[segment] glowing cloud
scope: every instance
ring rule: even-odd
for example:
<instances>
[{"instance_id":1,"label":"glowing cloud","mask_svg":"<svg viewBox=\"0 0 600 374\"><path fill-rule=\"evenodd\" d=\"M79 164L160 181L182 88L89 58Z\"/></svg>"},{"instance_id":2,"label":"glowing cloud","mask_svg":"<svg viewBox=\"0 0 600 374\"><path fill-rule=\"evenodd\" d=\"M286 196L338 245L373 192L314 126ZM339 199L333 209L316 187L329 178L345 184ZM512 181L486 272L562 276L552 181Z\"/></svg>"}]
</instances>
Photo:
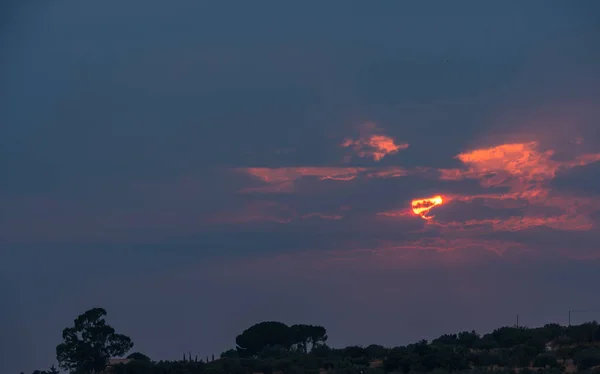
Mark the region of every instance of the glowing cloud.
<instances>
[{"instance_id":1,"label":"glowing cloud","mask_svg":"<svg viewBox=\"0 0 600 374\"><path fill-rule=\"evenodd\" d=\"M379 161L388 155L394 154L401 150L409 147L409 143L396 144L392 137L382 134L380 130L372 123L368 123L361 128L361 135L359 139L346 138L340 146L346 148L352 148L359 157L366 158L371 158L376 161Z\"/></svg>"},{"instance_id":2,"label":"glowing cloud","mask_svg":"<svg viewBox=\"0 0 600 374\"><path fill-rule=\"evenodd\" d=\"M245 188L240 192L258 192L281 193L290 193L294 191L294 182L299 179L306 177L313 177L322 180L349 181L355 179L358 174L364 172L366 168L338 167L291 167L277 168L258 167L254 168L240 168L234 170L251 176L267 185L256 187Z\"/></svg>"},{"instance_id":3,"label":"glowing cloud","mask_svg":"<svg viewBox=\"0 0 600 374\"><path fill-rule=\"evenodd\" d=\"M339 181L341 182L354 180L358 177L375 178L396 178L406 176L410 174L410 172L399 167L379 168L351 167L333 167L308 166L304 167L294 167L272 168L265 167L247 168L237 168L233 171L248 175L264 184L263 186L251 187L244 188L240 192L248 193L251 192L274 193L290 193L294 192L295 182L300 179L305 178L313 178L323 181Z\"/></svg>"},{"instance_id":4,"label":"glowing cloud","mask_svg":"<svg viewBox=\"0 0 600 374\"><path fill-rule=\"evenodd\" d=\"M504 144L495 147L479 149L459 154L455 157L467 166L467 170L455 169L444 169L440 170L442 180L478 179L483 187L508 187L513 192L525 192L532 189L531 187L547 182L555 178L558 171L589 164L600 160L600 154L584 154L571 161L559 161L552 158L556 152L552 150L541 151L537 142Z\"/></svg>"},{"instance_id":5,"label":"glowing cloud","mask_svg":"<svg viewBox=\"0 0 600 374\"><path fill-rule=\"evenodd\" d=\"M484 187L500 186L515 187L525 182L537 182L551 179L555 177L557 171L562 165L558 162L551 159L555 151L539 151L537 142L521 143L505 144L495 147L479 149L469 152L459 154L455 157L469 167L464 176L468 178L479 178Z\"/></svg>"},{"instance_id":6,"label":"glowing cloud","mask_svg":"<svg viewBox=\"0 0 600 374\"><path fill-rule=\"evenodd\" d=\"M550 182L557 176L558 172L578 166L583 166L600 160L600 154L587 154L581 155L572 160L559 160L552 158L556 153L552 150L541 150L537 142L503 144L498 146L478 149L460 154L455 157L465 165L467 169L440 169L440 179L447 180L473 179L478 181L482 187L492 189L501 188L503 189L483 194L456 196L456 201L479 201L486 206L494 208L504 208L519 207L524 209L523 215L500 219L472 220L465 222L453 222L444 224L446 228L453 227L459 229L478 229L489 227L495 231L516 231L544 225L549 228L567 230L591 230L594 226L593 220L589 219L590 214L600 209L600 200L575 196L559 195L550 189ZM545 214L541 211L554 212Z\"/></svg>"},{"instance_id":7,"label":"glowing cloud","mask_svg":"<svg viewBox=\"0 0 600 374\"><path fill-rule=\"evenodd\" d=\"M551 229L583 232L593 230L596 226L595 214L600 210L600 198L593 196L581 196L554 190L552 182L557 176L570 169L600 161L600 153L587 154L561 153L559 158L555 149L543 148L537 141L503 143L492 147L482 147L460 153L454 157L462 163L462 167L450 169L436 169L425 166L409 169L396 166L384 167L361 167L315 166L272 168L239 168L235 170L246 175L259 182L258 186L245 188L240 192L274 192L295 193L306 186L306 192L311 195L325 190L313 187L317 183L323 183L327 186L359 179L363 180L395 178L416 175L426 178L438 178L445 181L476 180L483 190L474 193L464 194L453 192L427 197L420 197L411 201L410 206L398 207L374 213L382 219L410 220L409 216L416 215L428 223L427 230L437 230L440 234L460 235L471 233L486 233L502 231L515 232L541 227ZM369 157L377 161L388 155L406 147L396 144L393 139L381 134L373 125L363 128L359 140L347 139L342 146L351 148L362 157ZM347 216L343 211L297 211L291 215L275 215L270 208L266 214L249 214L249 220L267 219L278 222L300 221L314 218L331 221L350 222L358 216ZM449 205L445 215L435 218L431 210L438 205ZM571 154L570 158L565 158L565 154Z\"/></svg>"},{"instance_id":8,"label":"glowing cloud","mask_svg":"<svg viewBox=\"0 0 600 374\"><path fill-rule=\"evenodd\" d=\"M430 197L412 200L411 205L413 213L421 217L426 220L431 220L434 216L428 215L429 211L434 207L443 204L442 196L438 195Z\"/></svg>"}]
</instances>

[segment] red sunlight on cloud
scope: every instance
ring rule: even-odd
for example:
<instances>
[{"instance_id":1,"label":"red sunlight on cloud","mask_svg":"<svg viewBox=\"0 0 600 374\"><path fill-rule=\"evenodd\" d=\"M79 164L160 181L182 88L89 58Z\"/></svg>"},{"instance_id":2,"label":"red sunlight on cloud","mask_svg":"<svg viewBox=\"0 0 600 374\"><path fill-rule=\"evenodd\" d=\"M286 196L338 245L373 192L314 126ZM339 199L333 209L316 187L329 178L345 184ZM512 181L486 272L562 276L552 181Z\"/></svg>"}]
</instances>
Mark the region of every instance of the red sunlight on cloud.
<instances>
[{"instance_id":1,"label":"red sunlight on cloud","mask_svg":"<svg viewBox=\"0 0 600 374\"><path fill-rule=\"evenodd\" d=\"M557 176L558 172L600 161L600 154L585 154L568 161L554 159L555 150L541 150L538 142L526 142L522 143L510 143L488 148L483 148L459 154L455 157L465 165L467 169L440 169L440 180L452 180L471 179L478 180L482 188L503 188L502 192L494 192L483 194L456 196L455 200L464 202L477 201L486 206L498 208L524 208L523 215L499 219L470 220L463 222L450 222L443 224L444 227L465 230L490 228L495 231L518 231L541 226L557 229L574 231L589 230L594 227L594 222L589 216L600 209L600 200L594 198L564 195L551 190L550 183ZM540 214L540 210L553 211L554 213Z\"/></svg>"},{"instance_id":2,"label":"red sunlight on cloud","mask_svg":"<svg viewBox=\"0 0 600 374\"><path fill-rule=\"evenodd\" d=\"M569 160L556 158L554 149L542 149L537 141L507 143L491 147L478 148L458 154L455 158L463 163L463 168L439 169L439 179L449 181L468 179L475 180L490 192L471 194L445 194L411 200L410 207L375 213L379 216L398 217L416 215L444 232L463 232L520 231L538 227L574 231L592 230L596 226L591 214L600 211L600 198L575 196L551 190L550 182L562 171L600 161L600 153L574 156ZM241 168L236 170L259 180L266 185L248 188L241 192L272 192L287 193L296 192L295 182L302 178L311 177L317 180L350 181L359 178L395 178L409 175L430 173L430 168L425 167L408 170L397 166L379 168L369 167L308 167L267 168ZM433 222L432 208L451 202L473 204L491 209L491 214L498 212L499 216L448 220L448 216ZM308 213L297 217L302 219L313 217L337 220L343 217L339 214ZM508 209L516 210L515 215L507 217L499 213ZM368 127L366 131L370 140L375 127ZM447 214L452 214L451 207Z\"/></svg>"},{"instance_id":3,"label":"red sunlight on cloud","mask_svg":"<svg viewBox=\"0 0 600 374\"><path fill-rule=\"evenodd\" d=\"M341 167L306 167L268 168L261 167L257 168L247 168L242 170L265 182L272 183L284 182L294 180L301 177L310 176L317 177L321 179L350 180L354 178L358 173L367 169L363 168Z\"/></svg>"},{"instance_id":4,"label":"red sunlight on cloud","mask_svg":"<svg viewBox=\"0 0 600 374\"><path fill-rule=\"evenodd\" d=\"M311 213L305 214L301 217L302 219L317 218L328 220L340 220L344 217L343 215L335 214L328 214L318 213L314 212L316 213Z\"/></svg>"},{"instance_id":5,"label":"red sunlight on cloud","mask_svg":"<svg viewBox=\"0 0 600 374\"><path fill-rule=\"evenodd\" d=\"M537 142L506 144L490 148L479 149L457 155L456 158L469 167L464 176L468 178L473 177L480 179L484 187L499 186L508 186L520 183L524 181L529 182L543 181L554 178L561 164L551 159L555 151L550 150L546 151L539 151ZM510 177L517 177L516 181L511 181Z\"/></svg>"},{"instance_id":6,"label":"red sunlight on cloud","mask_svg":"<svg viewBox=\"0 0 600 374\"><path fill-rule=\"evenodd\" d=\"M395 209L397 210L392 210L381 212L376 213L376 215L380 216L391 217L402 217L406 216L411 215L413 214L412 209Z\"/></svg>"},{"instance_id":7,"label":"red sunlight on cloud","mask_svg":"<svg viewBox=\"0 0 600 374\"><path fill-rule=\"evenodd\" d=\"M380 130L372 123L366 123L361 129L361 135L359 139L346 138L340 145L341 147L350 148L355 151L358 156L364 158L371 158L376 161L379 161L386 156L394 154L409 147L408 143L397 144L392 137L382 134Z\"/></svg>"},{"instance_id":8,"label":"red sunlight on cloud","mask_svg":"<svg viewBox=\"0 0 600 374\"><path fill-rule=\"evenodd\" d=\"M339 167L287 167L279 168L258 167L254 168L237 168L236 171L249 175L259 180L267 185L264 186L245 188L240 192L259 192L282 193L289 193L294 192L294 182L300 178L309 177L313 177L322 180L349 181L355 179L358 174L364 172L367 168Z\"/></svg>"},{"instance_id":9,"label":"red sunlight on cloud","mask_svg":"<svg viewBox=\"0 0 600 374\"><path fill-rule=\"evenodd\" d=\"M410 174L408 170L398 167L389 167L391 168L377 169L369 169L373 171L368 172L367 177L372 178L393 178L406 176Z\"/></svg>"},{"instance_id":10,"label":"red sunlight on cloud","mask_svg":"<svg viewBox=\"0 0 600 374\"><path fill-rule=\"evenodd\" d=\"M579 156L573 161L558 161L551 158L556 153L552 150L541 151L537 142L504 144L495 147L479 149L459 154L455 157L467 166L467 170L455 169L444 169L440 170L442 180L478 179L483 187L508 187L515 191L523 191L524 186L548 181L555 178L558 171L578 166L583 166L600 160L600 154L587 154Z\"/></svg>"},{"instance_id":11,"label":"red sunlight on cloud","mask_svg":"<svg viewBox=\"0 0 600 374\"><path fill-rule=\"evenodd\" d=\"M435 216L428 215L431 209L436 206L443 204L444 200L440 195L436 195L431 197L412 200L411 205L413 213L417 215L426 220L431 220Z\"/></svg>"},{"instance_id":12,"label":"red sunlight on cloud","mask_svg":"<svg viewBox=\"0 0 600 374\"><path fill-rule=\"evenodd\" d=\"M307 167L293 167L271 168L266 167L244 168L238 168L233 171L248 175L266 184L262 186L245 188L240 191L246 193L252 192L273 193L291 193L295 191L293 183L302 178L312 177L322 181L328 180L335 181L350 181L355 179L360 176L368 178L394 178L406 176L411 172L399 167L379 168L353 167L327 167L309 166Z\"/></svg>"}]
</instances>

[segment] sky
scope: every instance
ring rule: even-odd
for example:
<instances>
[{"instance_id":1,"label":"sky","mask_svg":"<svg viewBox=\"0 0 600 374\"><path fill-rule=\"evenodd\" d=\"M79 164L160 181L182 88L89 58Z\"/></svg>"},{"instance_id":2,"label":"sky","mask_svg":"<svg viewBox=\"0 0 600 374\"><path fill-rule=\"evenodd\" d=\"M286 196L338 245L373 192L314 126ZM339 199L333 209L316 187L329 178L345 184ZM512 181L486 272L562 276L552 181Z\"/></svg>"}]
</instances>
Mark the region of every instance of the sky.
<instances>
[{"instance_id":1,"label":"sky","mask_svg":"<svg viewBox=\"0 0 600 374\"><path fill-rule=\"evenodd\" d=\"M596 286L600 272L600 52L600 5L597 1L456 2L190 2L14 2L3 5L0 39L0 316L0 373L26 372L55 365L55 346L61 342L61 332L77 315L92 307L105 307L109 324L133 339L135 348L155 359L178 359L184 351L204 357L235 347L235 336L254 323L268 320L325 325L331 346L380 344L399 345L467 329L484 333L516 322L533 327L551 322L567 324L568 310L600 310ZM573 324L600 318L591 312L573 314Z\"/></svg>"}]
</instances>

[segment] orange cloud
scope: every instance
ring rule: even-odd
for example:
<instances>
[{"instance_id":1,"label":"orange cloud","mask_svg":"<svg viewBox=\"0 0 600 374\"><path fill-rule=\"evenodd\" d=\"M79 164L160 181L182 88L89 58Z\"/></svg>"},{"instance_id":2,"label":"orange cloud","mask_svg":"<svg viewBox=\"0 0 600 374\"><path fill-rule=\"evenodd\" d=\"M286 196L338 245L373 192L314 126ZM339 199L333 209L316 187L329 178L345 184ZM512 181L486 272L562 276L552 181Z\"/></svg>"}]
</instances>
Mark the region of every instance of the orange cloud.
<instances>
[{"instance_id":1,"label":"orange cloud","mask_svg":"<svg viewBox=\"0 0 600 374\"><path fill-rule=\"evenodd\" d=\"M546 216L526 216L520 217L511 217L504 219L477 219L462 221L456 221L441 223L435 223L445 229L451 229L451 231L477 231L486 232L491 229L494 231L520 231L536 227L543 226L550 228L572 231L586 231L591 230L594 226L594 222L587 217L580 215L569 217L568 215Z\"/></svg>"},{"instance_id":2,"label":"orange cloud","mask_svg":"<svg viewBox=\"0 0 600 374\"><path fill-rule=\"evenodd\" d=\"M537 142L504 144L495 147L479 149L459 154L455 157L467 166L467 170L455 169L444 169L440 170L442 180L478 179L483 187L508 187L514 192L525 192L526 188L539 183L544 183L555 178L558 171L578 166L583 166L600 160L600 153L582 155L571 161L559 161L552 158L556 152L552 150L541 151Z\"/></svg>"},{"instance_id":3,"label":"orange cloud","mask_svg":"<svg viewBox=\"0 0 600 374\"><path fill-rule=\"evenodd\" d=\"M301 218L304 219L315 218L319 218L329 220L339 220L343 218L345 216L338 214L326 214L314 212L315 213L310 213L302 215Z\"/></svg>"},{"instance_id":4,"label":"orange cloud","mask_svg":"<svg viewBox=\"0 0 600 374\"><path fill-rule=\"evenodd\" d=\"M293 180L307 176L313 176L322 179L339 179L346 180L353 179L358 172L364 170L364 168L348 168L326 167L294 167L274 168L259 167L255 168L248 168L238 169L251 175L267 183L279 183Z\"/></svg>"},{"instance_id":5,"label":"orange cloud","mask_svg":"<svg viewBox=\"0 0 600 374\"><path fill-rule=\"evenodd\" d=\"M255 168L237 168L235 171L249 175L259 180L267 185L264 186L245 188L240 192L270 192L289 193L294 191L294 182L300 178L309 177L314 177L323 180L347 181L352 180L360 173L365 171L365 168L339 167L291 167L277 168L257 167Z\"/></svg>"},{"instance_id":6,"label":"orange cloud","mask_svg":"<svg viewBox=\"0 0 600 374\"><path fill-rule=\"evenodd\" d=\"M393 178L406 176L412 173L408 170L398 167L389 167L391 168L377 169L368 169L370 170L367 175L370 178Z\"/></svg>"},{"instance_id":7,"label":"orange cloud","mask_svg":"<svg viewBox=\"0 0 600 374\"><path fill-rule=\"evenodd\" d=\"M391 217L401 217L408 216L412 214L412 209L395 209L397 210L392 210L381 212L376 213L376 215L380 216Z\"/></svg>"},{"instance_id":8,"label":"orange cloud","mask_svg":"<svg viewBox=\"0 0 600 374\"><path fill-rule=\"evenodd\" d=\"M514 187L519 188L524 182L529 183L548 180L554 178L557 171L562 165L558 162L551 159L554 153L552 150L544 151L539 151L537 142L505 144L499 146L481 149L459 154L455 157L469 167L466 171L453 169L442 171L442 179L455 179L470 178L479 179L483 187Z\"/></svg>"},{"instance_id":9,"label":"orange cloud","mask_svg":"<svg viewBox=\"0 0 600 374\"><path fill-rule=\"evenodd\" d=\"M376 161L379 161L388 155L394 154L401 150L409 147L408 143L397 144L392 137L382 134L380 130L372 123L368 123L361 128L361 136L357 139L346 138L339 146L346 148L352 148L359 157L366 158L371 158Z\"/></svg>"},{"instance_id":10,"label":"orange cloud","mask_svg":"<svg viewBox=\"0 0 600 374\"><path fill-rule=\"evenodd\" d=\"M430 228L448 232L480 231L484 233L492 231L520 231L542 226L554 229L574 231L592 230L596 225L591 215L600 210L600 199L589 197L569 196L552 191L550 182L562 171L600 161L600 153L577 155L568 160L555 158L555 150L541 148L538 142L514 142L491 147L481 148L461 153L454 157L465 166L461 168L439 170L439 179L447 181L469 179L475 180L489 192L469 195L447 194L412 200L409 207L376 213L380 217L399 217L416 215L432 224ZM264 168L241 168L235 170L251 176L265 185L243 189L242 192L294 192L298 179L313 178L317 180L350 181L359 178L393 178L416 174L428 174L433 170L425 167L408 170L400 167L369 168L365 167L304 167ZM433 222L431 212L434 207L449 203L472 203L490 208L498 213L498 217L451 219L452 205L446 210L446 216ZM299 220L314 217L337 220L344 216L338 213L310 212L298 215ZM519 210L516 215L508 217L504 216L506 209ZM464 217L470 210L460 211Z\"/></svg>"},{"instance_id":11,"label":"orange cloud","mask_svg":"<svg viewBox=\"0 0 600 374\"><path fill-rule=\"evenodd\" d=\"M558 195L550 189L549 183L557 176L558 172L578 166L583 166L600 160L600 154L584 154L567 161L554 159L555 152L551 150L541 150L537 142L505 144L493 147L478 149L455 156L467 167L463 169L440 169L440 179L445 180L477 179L483 188L503 189L502 191L483 194L459 196L453 197L458 201L473 201L478 200L489 207L524 207L524 215L502 219L474 220L462 222L444 223L445 227L479 228L491 227L495 231L517 231L539 226L565 230L591 230L594 226L594 222L588 215L600 209L599 199ZM536 207L560 213L543 214L527 207Z\"/></svg>"},{"instance_id":12,"label":"orange cloud","mask_svg":"<svg viewBox=\"0 0 600 374\"><path fill-rule=\"evenodd\" d=\"M322 167L311 166L307 167L294 167L272 168L263 167L249 168L238 168L233 171L249 175L265 184L257 187L248 187L241 190L241 192L286 193L294 192L295 182L300 179L310 177L323 181L327 180L338 181L350 181L362 176L369 178L393 178L405 176L410 174L410 172L399 167L379 168L351 167Z\"/></svg>"}]
</instances>

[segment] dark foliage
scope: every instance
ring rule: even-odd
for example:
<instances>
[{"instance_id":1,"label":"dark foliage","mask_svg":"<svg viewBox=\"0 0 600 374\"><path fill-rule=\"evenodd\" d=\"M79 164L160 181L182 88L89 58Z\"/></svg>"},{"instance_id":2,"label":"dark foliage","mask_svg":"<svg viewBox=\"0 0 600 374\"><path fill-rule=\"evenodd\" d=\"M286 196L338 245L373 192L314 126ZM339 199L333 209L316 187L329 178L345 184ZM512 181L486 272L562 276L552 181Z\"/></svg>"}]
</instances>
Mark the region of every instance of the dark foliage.
<instances>
[{"instance_id":1,"label":"dark foliage","mask_svg":"<svg viewBox=\"0 0 600 374\"><path fill-rule=\"evenodd\" d=\"M337 349L326 345L327 336L325 327L301 324L288 326L280 322L268 321L254 324L235 338L236 348L223 352L218 359L202 360L187 353L178 361L152 361L147 355L137 352L128 355L129 362L111 366L108 370L116 374L324 374L438 373L464 373L477 374L489 373L492 368L496 374L511 373L529 374L562 373L566 362L573 362L581 374L600 374L600 329L596 321L568 327L550 323L541 328L503 327L482 336L473 331L466 331L455 334L445 334L431 341L423 340L403 346L389 348L374 344L367 346L353 346ZM77 318L74 327L67 328L63 334L64 342L57 347L57 358L62 367L70 369L75 373L105 370L108 358L125 354L133 345L128 338L118 334L104 322L105 311L99 308L90 310ZM49 371L37 371L33 374L58 374L54 367Z\"/></svg>"},{"instance_id":2,"label":"dark foliage","mask_svg":"<svg viewBox=\"0 0 600 374\"><path fill-rule=\"evenodd\" d=\"M580 351L575 354L573 359L579 369L585 370L593 367L600 366L600 349L596 348L590 348Z\"/></svg>"},{"instance_id":3,"label":"dark foliage","mask_svg":"<svg viewBox=\"0 0 600 374\"><path fill-rule=\"evenodd\" d=\"M80 315L75 319L73 327L65 328L62 335L63 342L56 347L57 360L60 367L66 370L84 370L90 372L100 372L105 370L111 357L125 355L133 346L131 339L125 335L117 334L114 329L106 323L104 317L107 313L103 308L93 308Z\"/></svg>"},{"instance_id":4,"label":"dark foliage","mask_svg":"<svg viewBox=\"0 0 600 374\"><path fill-rule=\"evenodd\" d=\"M127 356L128 360L129 359L141 361L151 361L151 359L147 356L139 352L134 352Z\"/></svg>"}]
</instances>

